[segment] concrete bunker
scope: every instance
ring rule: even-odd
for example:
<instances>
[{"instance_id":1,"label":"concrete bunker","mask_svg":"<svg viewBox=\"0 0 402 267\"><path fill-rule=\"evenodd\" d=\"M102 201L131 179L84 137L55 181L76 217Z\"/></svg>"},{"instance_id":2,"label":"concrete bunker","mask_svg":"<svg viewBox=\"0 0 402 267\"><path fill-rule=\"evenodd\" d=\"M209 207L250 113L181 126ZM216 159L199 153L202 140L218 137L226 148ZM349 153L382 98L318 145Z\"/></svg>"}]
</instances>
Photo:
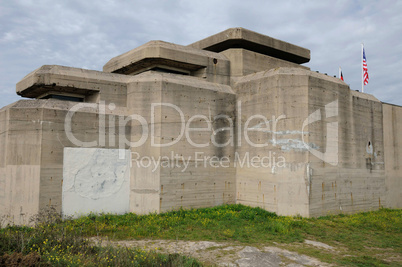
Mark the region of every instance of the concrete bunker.
<instances>
[{"instance_id":1,"label":"concrete bunker","mask_svg":"<svg viewBox=\"0 0 402 267\"><path fill-rule=\"evenodd\" d=\"M152 41L112 59L99 71L46 64L27 75L16 86L17 94L30 99L18 101L0 109L0 215L6 215L9 221L16 224L27 223L30 216L51 205L66 215L78 215L90 212L135 213L163 212L173 209L203 207L234 203L256 206L284 215L318 216L330 213L350 213L384 207L398 208L402 207L400 167L402 163L401 149L402 107L379 102L374 96L352 90L341 79L314 72L302 64L310 60L310 50L241 28L232 28L187 46L158 41Z\"/></svg>"}]
</instances>

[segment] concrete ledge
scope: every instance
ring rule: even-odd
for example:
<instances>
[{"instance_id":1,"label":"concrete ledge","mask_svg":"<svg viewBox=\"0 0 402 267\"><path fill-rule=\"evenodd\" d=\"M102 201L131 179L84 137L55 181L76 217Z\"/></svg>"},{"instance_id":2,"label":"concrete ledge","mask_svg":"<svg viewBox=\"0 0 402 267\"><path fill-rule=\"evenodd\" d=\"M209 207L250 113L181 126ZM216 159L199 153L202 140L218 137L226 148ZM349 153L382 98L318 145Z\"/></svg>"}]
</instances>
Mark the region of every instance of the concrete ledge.
<instances>
[{"instance_id":1,"label":"concrete ledge","mask_svg":"<svg viewBox=\"0 0 402 267\"><path fill-rule=\"evenodd\" d=\"M277 67L279 68L276 68L265 71L262 71L237 78L234 78L235 82L244 82L252 80L259 79L263 77L278 75L297 75L314 77L319 79L336 83L347 86L347 84L343 81L338 78L327 75L320 73L315 72L308 69L302 68ZM359 94L368 95L366 94L352 91Z\"/></svg>"},{"instance_id":2,"label":"concrete ledge","mask_svg":"<svg viewBox=\"0 0 402 267\"><path fill-rule=\"evenodd\" d=\"M68 94L76 94L86 96L96 93L105 88L109 89L114 88L118 89L125 86L126 83L129 78L122 75L106 73L90 70L54 65L44 65L24 77L16 86L16 90L17 94L24 97L37 98L51 91Z\"/></svg>"},{"instance_id":3,"label":"concrete ledge","mask_svg":"<svg viewBox=\"0 0 402 267\"><path fill-rule=\"evenodd\" d=\"M37 110L43 109L54 110L68 111L72 108L77 104L76 102L56 100L54 99L23 99L25 100L20 100L13 103L0 109L0 111L13 110L13 109L22 110L28 109ZM90 105L86 106L82 106L79 110L80 113L92 113L96 114L99 113L99 105L95 103L91 103ZM121 115L120 113L125 109L117 109L112 112L107 110L107 114L116 114Z\"/></svg>"},{"instance_id":4,"label":"concrete ledge","mask_svg":"<svg viewBox=\"0 0 402 267\"><path fill-rule=\"evenodd\" d=\"M359 91L351 90L351 93L353 97L356 97L372 101L379 102L381 101L374 96L370 94L364 93Z\"/></svg>"},{"instance_id":5,"label":"concrete ledge","mask_svg":"<svg viewBox=\"0 0 402 267\"><path fill-rule=\"evenodd\" d=\"M222 66L227 65L229 62L226 57L220 54L196 49L188 47L161 41L151 41L135 49L129 51L119 56L113 58L103 66L103 71L125 74L135 74L153 67L165 68L169 68L178 72L189 72L198 70L202 68L206 68L212 61L219 62L224 62L227 64L218 64ZM223 68L223 70L217 72L217 74L228 75L227 68Z\"/></svg>"},{"instance_id":6,"label":"concrete ledge","mask_svg":"<svg viewBox=\"0 0 402 267\"><path fill-rule=\"evenodd\" d=\"M231 86L205 81L204 79L196 77L179 75L180 74L163 73L155 71L148 71L132 77L131 83L144 82L152 82L161 81L161 82L174 84L187 86L219 92L230 94L235 94Z\"/></svg>"},{"instance_id":7,"label":"concrete ledge","mask_svg":"<svg viewBox=\"0 0 402 267\"><path fill-rule=\"evenodd\" d=\"M234 48L242 48L281 59L300 64L309 62L310 58L310 50L298 46L261 34L242 28L231 28L224 31L188 45L190 47L216 52L221 52L227 49Z\"/></svg>"}]
</instances>

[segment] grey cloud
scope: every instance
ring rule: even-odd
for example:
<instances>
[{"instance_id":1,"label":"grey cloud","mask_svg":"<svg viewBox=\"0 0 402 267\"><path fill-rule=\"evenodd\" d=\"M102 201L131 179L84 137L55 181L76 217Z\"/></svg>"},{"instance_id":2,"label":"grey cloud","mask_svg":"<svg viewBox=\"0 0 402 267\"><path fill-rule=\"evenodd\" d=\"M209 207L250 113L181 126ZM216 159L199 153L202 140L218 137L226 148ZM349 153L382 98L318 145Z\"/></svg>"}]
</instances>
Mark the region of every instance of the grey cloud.
<instances>
[{"instance_id":1,"label":"grey cloud","mask_svg":"<svg viewBox=\"0 0 402 267\"><path fill-rule=\"evenodd\" d=\"M44 64L56 64L100 70L109 59L151 40L161 40L182 44L188 44L231 27L244 27L289 42L311 49L312 60L306 65L312 69L332 75L338 75L338 66L342 67L345 80L353 90L361 88L361 67L360 42L365 42L370 79L369 84L365 90L383 101L402 105L402 98L399 92L399 62L402 55L401 33L402 29L402 1L277 1L191 1L178 0L174 1L92 1L52 1L45 0L27 1L4 1L0 3L0 94L0 108L20 98L15 95L15 84L28 73Z\"/></svg>"}]
</instances>

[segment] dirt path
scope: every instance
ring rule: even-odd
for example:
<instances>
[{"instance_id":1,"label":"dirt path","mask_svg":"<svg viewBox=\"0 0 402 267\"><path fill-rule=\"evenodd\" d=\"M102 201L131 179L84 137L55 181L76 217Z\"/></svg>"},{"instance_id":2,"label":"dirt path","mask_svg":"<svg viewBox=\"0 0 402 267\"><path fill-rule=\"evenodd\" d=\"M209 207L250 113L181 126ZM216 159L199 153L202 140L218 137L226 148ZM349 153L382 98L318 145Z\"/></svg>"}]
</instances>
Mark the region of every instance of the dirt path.
<instances>
[{"instance_id":1,"label":"dirt path","mask_svg":"<svg viewBox=\"0 0 402 267\"><path fill-rule=\"evenodd\" d=\"M95 242L103 246L110 245L128 247L137 247L146 250L156 250L162 253L178 253L199 259L203 263L221 266L236 266L240 267L253 266L290 266L294 267L299 266L332 266L314 258L276 247L264 247L260 248L249 246L239 245L235 245L231 243L203 241L193 241L151 240L107 241L92 239ZM325 249L334 249L331 247L322 243L312 241L308 241L311 245Z\"/></svg>"}]
</instances>

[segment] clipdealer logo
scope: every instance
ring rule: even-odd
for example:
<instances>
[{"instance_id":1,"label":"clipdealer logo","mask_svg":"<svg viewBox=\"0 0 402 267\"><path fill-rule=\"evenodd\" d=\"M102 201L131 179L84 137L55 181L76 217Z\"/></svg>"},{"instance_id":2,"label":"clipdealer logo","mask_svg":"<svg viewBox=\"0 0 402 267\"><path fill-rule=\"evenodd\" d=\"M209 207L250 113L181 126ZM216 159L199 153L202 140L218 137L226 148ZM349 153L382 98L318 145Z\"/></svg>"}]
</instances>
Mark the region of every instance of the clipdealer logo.
<instances>
[{"instance_id":1,"label":"clipdealer logo","mask_svg":"<svg viewBox=\"0 0 402 267\"><path fill-rule=\"evenodd\" d=\"M338 142L339 138L338 127L338 121L333 121L326 124L326 148L325 152L318 151L317 149L313 148L310 144L305 142L304 138L305 134L302 134L302 139L305 146L309 152L321 160L334 166L338 166ZM339 112L338 107L338 99L325 105L325 118L328 119L332 118L337 117ZM321 110L318 109L312 113L304 120L302 128L303 133L306 126L310 124L314 123L323 119L321 114Z\"/></svg>"},{"instance_id":2,"label":"clipdealer logo","mask_svg":"<svg viewBox=\"0 0 402 267\"><path fill-rule=\"evenodd\" d=\"M114 115L110 114L108 131L106 131L106 107L111 111L117 109L114 104L107 105L102 100L100 104L92 103L79 103L70 108L65 118L64 127L67 137L75 146L84 148L99 147L104 147L106 144L106 136L109 135L108 145L113 147L117 145L121 150L126 147L135 148L145 145L149 137L151 147L169 147L174 145L180 141L185 135L186 140L192 147L201 148L212 146L219 148L230 146L241 146L243 137L249 146L256 147L265 147L270 145L269 139L263 144L253 142L249 136L249 132L269 130L275 140L277 123L287 117L283 115L277 117L273 116L269 119L263 115L257 114L250 116L244 123L244 130L237 126L237 136L235 136L235 124L231 116L224 114L220 114L213 116L208 116L201 114L192 115L186 122L183 111L176 105L169 103L152 103L150 107L150 123L142 116L138 114L124 115ZM75 135L72 128L73 122L73 118L78 111L83 112L94 112L99 114L98 124L99 128L98 140L86 141L79 140ZM180 127L178 135L169 142L161 143L157 142L158 133L155 125L160 122L156 120L157 113L155 108L162 107L170 109L178 115ZM137 128L142 130L139 140L133 142L127 139L126 133L126 129L129 122L135 123ZM208 142L200 143L202 141L191 138L191 133L203 132L209 134L210 138ZM254 120L262 120L265 128L259 129L248 125ZM238 119L242 117L241 110L241 103L239 100L236 117L238 126L243 122ZM191 123L202 121L207 127L200 128L192 127ZM227 141L222 143L220 139L222 134L226 134ZM217 121L222 121L221 127L213 127ZM115 134L118 138L117 143L114 137ZM117 126L115 126L116 121L117 116Z\"/></svg>"},{"instance_id":3,"label":"clipdealer logo","mask_svg":"<svg viewBox=\"0 0 402 267\"><path fill-rule=\"evenodd\" d=\"M250 148L260 148L270 146L280 146L282 141L287 139L277 139L277 135L296 132L301 134L301 139L296 139L298 151L308 151L321 160L334 166L338 165L338 121L328 122L326 126L326 140L325 151L318 151L319 147L306 141L305 136L309 134L305 130L310 125L324 119L328 121L338 116L338 99L325 105L325 119L321 113L321 109L317 109L304 120L301 131L277 131L277 125L281 120L286 119L286 115L273 116L269 119L261 114L255 114L249 117L243 124L241 110L241 102L237 102L236 124L245 126L236 128L233 117L225 114L220 114L212 117L201 114L192 115L186 122L183 111L176 105L169 103L151 103L150 108L150 123L142 116L138 114L124 115L108 114L106 110L113 111L117 107L112 103L106 106L105 102L95 103L79 103L70 108L66 116L64 124L66 136L75 147L89 148L106 146L106 136L109 136L108 145L112 147L118 147L122 152L118 155L122 157L126 155L123 151L126 147L137 148L145 145L153 147L172 147L184 138L193 148L204 148L210 146L221 148L232 146L241 147L244 139ZM194 162L195 166L211 167L229 167L232 161L239 166L273 168L286 166L285 158L269 150L267 155L257 156L251 156L248 151L241 154L235 151L234 158L211 156L206 155L200 150L185 158L172 151L171 156L163 156L156 158L148 156L142 156L137 152L132 152L131 157L134 164L155 170L159 167L172 167L173 163L184 170L188 168L190 160ZM82 141L75 136L72 128L74 115L79 111L96 113L99 118L98 140ZM161 134L156 134L157 114L156 108L170 109L179 121L180 128L175 138L168 142L162 143L157 142ZM254 143L248 133L258 131L270 134L271 138L262 143ZM135 141L127 140L126 131L129 123L135 124L140 137ZM192 138L191 133L203 133L210 136L208 141ZM200 128L191 127L192 123L202 121L206 127ZM219 120L223 122L218 128L214 127L214 123ZM248 126L257 119L260 123L252 127ZM106 117L109 124L106 131ZM278 149L286 150L283 146ZM150 142L147 142L150 137Z\"/></svg>"}]
</instances>

